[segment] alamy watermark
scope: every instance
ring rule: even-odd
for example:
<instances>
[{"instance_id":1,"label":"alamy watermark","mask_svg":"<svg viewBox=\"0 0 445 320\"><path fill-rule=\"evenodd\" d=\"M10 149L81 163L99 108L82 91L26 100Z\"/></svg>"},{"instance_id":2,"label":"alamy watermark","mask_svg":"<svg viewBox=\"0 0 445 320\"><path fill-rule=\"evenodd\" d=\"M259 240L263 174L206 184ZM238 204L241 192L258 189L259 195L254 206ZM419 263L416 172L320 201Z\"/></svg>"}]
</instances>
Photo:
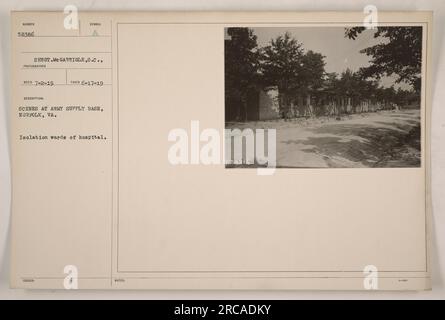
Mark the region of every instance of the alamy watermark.
<instances>
[{"instance_id":1,"label":"alamy watermark","mask_svg":"<svg viewBox=\"0 0 445 320\"><path fill-rule=\"evenodd\" d=\"M363 282L364 288L367 290L378 290L378 268L374 265L368 265L363 268L363 273L365 276Z\"/></svg>"},{"instance_id":2,"label":"alamy watermark","mask_svg":"<svg viewBox=\"0 0 445 320\"><path fill-rule=\"evenodd\" d=\"M76 266L72 265L66 265L63 271L66 275L63 281L64 288L67 290L78 289L78 270Z\"/></svg>"},{"instance_id":3,"label":"alamy watermark","mask_svg":"<svg viewBox=\"0 0 445 320\"><path fill-rule=\"evenodd\" d=\"M252 129L248 128L240 129L224 129L224 143L221 143L221 134L217 129L211 128L206 128L200 132L199 120L193 120L190 124L190 132L183 128L173 128L168 134L168 141L173 142L168 151L168 160L171 165L194 165L198 164L211 165L217 165L222 164L243 167L256 167L258 175L271 175L275 172L276 162L276 129Z\"/></svg>"},{"instance_id":4,"label":"alamy watermark","mask_svg":"<svg viewBox=\"0 0 445 320\"><path fill-rule=\"evenodd\" d=\"M366 29L376 29L378 24L378 11L376 6L374 5L366 5L363 10L363 13L367 15L364 17L363 24Z\"/></svg>"},{"instance_id":5,"label":"alamy watermark","mask_svg":"<svg viewBox=\"0 0 445 320\"><path fill-rule=\"evenodd\" d=\"M63 23L64 23L64 28L68 30L77 30L79 27L78 8L74 5L70 4L65 6L63 11L65 15Z\"/></svg>"}]
</instances>

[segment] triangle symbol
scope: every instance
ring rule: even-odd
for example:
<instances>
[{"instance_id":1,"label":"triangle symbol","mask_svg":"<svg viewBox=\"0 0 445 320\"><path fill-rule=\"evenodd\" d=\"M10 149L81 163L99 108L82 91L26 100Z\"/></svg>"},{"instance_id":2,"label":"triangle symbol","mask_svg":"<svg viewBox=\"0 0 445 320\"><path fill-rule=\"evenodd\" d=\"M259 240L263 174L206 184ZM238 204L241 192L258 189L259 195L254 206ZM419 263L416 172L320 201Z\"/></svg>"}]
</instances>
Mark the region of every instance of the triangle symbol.
<instances>
[{"instance_id":1,"label":"triangle symbol","mask_svg":"<svg viewBox=\"0 0 445 320\"><path fill-rule=\"evenodd\" d=\"M98 36L98 34L97 30L94 30L93 34L91 35L94 36Z\"/></svg>"}]
</instances>

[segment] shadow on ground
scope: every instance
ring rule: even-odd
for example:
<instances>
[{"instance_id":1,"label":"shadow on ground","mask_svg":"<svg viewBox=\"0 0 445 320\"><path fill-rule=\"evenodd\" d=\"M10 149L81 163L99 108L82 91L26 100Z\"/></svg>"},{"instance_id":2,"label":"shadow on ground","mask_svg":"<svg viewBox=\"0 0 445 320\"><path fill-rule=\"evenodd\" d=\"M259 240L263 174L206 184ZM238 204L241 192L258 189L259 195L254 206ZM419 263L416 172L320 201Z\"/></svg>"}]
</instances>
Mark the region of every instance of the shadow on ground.
<instances>
[{"instance_id":1,"label":"shadow on ground","mask_svg":"<svg viewBox=\"0 0 445 320\"><path fill-rule=\"evenodd\" d=\"M415 121L409 121L409 124L390 124L394 128L380 127L371 128L358 124L339 124L316 128L311 130L316 134L332 134L338 137L308 137L305 141L297 140L294 143L301 143L312 147L301 151L320 154L329 166L333 166L337 167L340 166L329 159L336 157L340 157L354 162L358 162L367 167L415 167L420 166L420 124ZM363 139L352 139L345 143L341 136L355 136ZM417 123L414 127L410 124ZM288 141L285 143L292 143L292 141ZM386 125L388 123L380 123Z\"/></svg>"}]
</instances>

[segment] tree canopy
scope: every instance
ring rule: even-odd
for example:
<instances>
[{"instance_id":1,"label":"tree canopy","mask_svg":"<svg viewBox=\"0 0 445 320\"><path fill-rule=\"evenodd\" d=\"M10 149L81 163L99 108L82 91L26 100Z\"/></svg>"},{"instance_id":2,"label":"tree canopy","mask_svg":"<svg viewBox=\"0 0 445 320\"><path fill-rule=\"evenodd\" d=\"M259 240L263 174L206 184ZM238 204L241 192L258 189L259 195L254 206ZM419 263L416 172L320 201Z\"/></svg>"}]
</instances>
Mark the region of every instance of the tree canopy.
<instances>
[{"instance_id":1,"label":"tree canopy","mask_svg":"<svg viewBox=\"0 0 445 320\"><path fill-rule=\"evenodd\" d=\"M322 53L304 49L303 43L294 38L291 33L287 32L272 39L263 47L258 47L257 38L252 29L235 27L227 30L230 39L225 40L225 71L226 105L235 106L226 108L226 118L242 120L247 118L249 101L260 89L275 85L278 89L280 114L284 117L293 116L292 106L303 104L318 108L316 114L322 114L324 109L323 104L330 103L341 104L342 112L354 112L361 102L406 105L418 101L419 97L420 85L422 28L418 27L379 27L374 33L374 38L383 38L378 44L359 51L371 57L369 66L363 67L356 71L347 68L339 74L334 72L327 73L325 69L325 57ZM404 82L412 85L414 90L395 89L393 85L387 89L379 85L382 76L395 76L396 83ZM361 27L345 28L345 36L355 40L365 29ZM347 111L345 111L345 100L348 104ZM299 114L308 114L305 110Z\"/></svg>"},{"instance_id":2,"label":"tree canopy","mask_svg":"<svg viewBox=\"0 0 445 320\"><path fill-rule=\"evenodd\" d=\"M371 57L370 66L362 68L361 73L366 77L374 77L379 78L383 76L388 76L395 75L397 83L405 82L413 86L415 91L420 91L420 82L422 55L422 28L415 26L402 27L378 27L374 34L374 38L382 37L385 41L359 51ZM345 29L345 36L354 40L366 29L364 27L355 27Z\"/></svg>"},{"instance_id":3,"label":"tree canopy","mask_svg":"<svg viewBox=\"0 0 445 320\"><path fill-rule=\"evenodd\" d=\"M276 38L271 40L269 45L265 46L260 52L261 68L265 83L271 85L277 85L280 91L284 93L288 93L294 90L305 91L321 87L325 72L324 68L325 64L323 55L312 51L305 52L301 43L292 37L287 31L285 34Z\"/></svg>"},{"instance_id":4,"label":"tree canopy","mask_svg":"<svg viewBox=\"0 0 445 320\"><path fill-rule=\"evenodd\" d=\"M237 113L236 117L243 119L247 110L247 102L249 91L256 87L258 80L259 56L257 42L257 38L249 28L228 28L227 32L231 39L225 41L225 74L226 100L234 101L242 107L237 110L230 110Z\"/></svg>"},{"instance_id":5,"label":"tree canopy","mask_svg":"<svg viewBox=\"0 0 445 320\"><path fill-rule=\"evenodd\" d=\"M233 91L241 97L243 96L243 92L247 91L250 87L254 86L258 76L258 65L257 38L249 28L229 28L227 33L231 36L231 40L225 42L225 68L226 86L228 85Z\"/></svg>"}]
</instances>

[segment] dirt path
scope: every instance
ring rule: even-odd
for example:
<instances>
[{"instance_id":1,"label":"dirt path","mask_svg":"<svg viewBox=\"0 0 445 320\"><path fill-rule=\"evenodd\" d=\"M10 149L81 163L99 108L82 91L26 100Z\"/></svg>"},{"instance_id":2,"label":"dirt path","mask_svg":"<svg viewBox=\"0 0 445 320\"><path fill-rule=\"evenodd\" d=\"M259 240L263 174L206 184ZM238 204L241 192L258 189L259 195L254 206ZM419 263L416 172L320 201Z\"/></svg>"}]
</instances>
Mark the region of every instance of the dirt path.
<instances>
[{"instance_id":1,"label":"dirt path","mask_svg":"<svg viewBox=\"0 0 445 320\"><path fill-rule=\"evenodd\" d=\"M246 123L229 123L226 128L275 128L277 132L277 167L415 167L420 165L420 110L405 110L403 111L382 111L374 113L358 114L344 117L340 120L324 118L318 119L297 119L288 121L282 120L252 122Z\"/></svg>"}]
</instances>

